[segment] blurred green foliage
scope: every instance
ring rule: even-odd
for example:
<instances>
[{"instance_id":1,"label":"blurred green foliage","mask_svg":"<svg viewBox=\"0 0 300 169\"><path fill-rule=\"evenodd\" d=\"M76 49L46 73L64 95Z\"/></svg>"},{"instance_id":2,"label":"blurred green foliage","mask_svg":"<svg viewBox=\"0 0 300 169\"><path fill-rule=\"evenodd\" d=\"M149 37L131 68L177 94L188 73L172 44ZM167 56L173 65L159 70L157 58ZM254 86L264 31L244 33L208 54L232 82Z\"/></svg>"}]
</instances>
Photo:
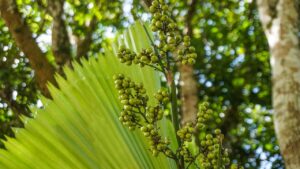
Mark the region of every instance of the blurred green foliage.
<instances>
[{"instance_id":1,"label":"blurred green foliage","mask_svg":"<svg viewBox=\"0 0 300 169\"><path fill-rule=\"evenodd\" d=\"M282 168L282 161L279 155L279 148L277 145L275 135L273 128L271 106L271 73L269 61L269 55L267 43L257 13L255 2L249 3L245 1L231 0L233 1L223 1L219 3L215 3L215 1L203 1L197 5L197 13L193 19L194 31L193 45L197 48L200 58L195 70L199 81L199 97L213 103L218 107L220 114L222 130L226 133L227 144L232 150L231 154L233 159L242 164L247 168L258 168L265 165L267 160L273 168Z\"/></svg>"},{"instance_id":2,"label":"blurred green foliage","mask_svg":"<svg viewBox=\"0 0 300 169\"><path fill-rule=\"evenodd\" d=\"M196 47L199 58L195 67L195 74L199 83L199 95L200 101L207 100L212 104L216 112L215 116L226 136L225 145L232 150L231 157L235 162L252 169L269 167L276 169L283 168L283 162L279 153L279 148L276 141L272 120L270 66L267 42L262 30L254 1L248 1L230 0L226 1L198 0L195 11L191 19L192 31L192 44ZM2 20L0 22L0 137L4 139L4 135L13 136L12 126L23 126L19 119L20 114L31 116L28 107L36 104L38 91L35 84L34 73L31 69L28 60L16 46ZM73 53L76 53L76 38L85 36L87 29L86 25L96 16L97 22L88 56L97 56L102 49L105 37L112 32L120 31L135 19L149 19L146 3L150 1L127 0L123 1L111 0L91 0L83 1L78 0L72 1L68 0L65 4L65 12L64 16L67 27L70 34ZM18 0L18 6L24 17L29 24L38 43L51 61L51 23L52 19L43 7L44 1L34 0ZM190 7L188 1L182 0L169 0L170 4L173 8L173 16L183 30L187 21L186 16Z\"/></svg>"},{"instance_id":3,"label":"blurred green foliage","mask_svg":"<svg viewBox=\"0 0 300 169\"><path fill-rule=\"evenodd\" d=\"M25 115L30 116L31 112L30 112L29 108L32 104L36 104L37 98L37 91L36 86L34 82L34 74L30 67L28 59L24 55L16 46L9 33L1 19L0 22L0 74L0 134L0 138L5 139L4 135L14 136L13 132L11 127L18 127L22 126L19 117L21 114Z\"/></svg>"}]
</instances>

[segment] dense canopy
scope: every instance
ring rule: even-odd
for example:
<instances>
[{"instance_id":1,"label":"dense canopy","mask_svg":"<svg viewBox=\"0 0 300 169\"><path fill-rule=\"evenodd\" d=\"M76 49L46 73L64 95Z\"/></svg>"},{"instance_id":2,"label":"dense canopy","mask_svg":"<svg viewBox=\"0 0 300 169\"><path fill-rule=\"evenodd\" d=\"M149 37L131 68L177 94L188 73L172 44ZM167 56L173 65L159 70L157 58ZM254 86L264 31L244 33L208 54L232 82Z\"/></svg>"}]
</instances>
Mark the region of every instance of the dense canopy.
<instances>
[{"instance_id":1,"label":"dense canopy","mask_svg":"<svg viewBox=\"0 0 300 169\"><path fill-rule=\"evenodd\" d=\"M144 142L138 143L140 135L132 135L121 125L103 124L95 125L88 120L101 120L100 114L113 121L117 119L117 114L120 109L112 79L113 73L126 72L137 80L145 82L149 91L153 93L161 85L166 87L167 80L152 71L135 67L131 69L118 63L115 54L119 42L136 51L149 46L151 42L140 23L151 23L150 6L153 0L91 0L83 1L55 0L0 0L0 127L1 147L8 150L1 150L0 161L5 168L33 168L26 160L34 160L38 163L40 156L27 156L23 154L39 152L45 146L41 143L48 139L47 146L47 155L49 159L60 160L54 156L56 151L51 146L62 148L60 161L61 167L66 168L64 160L76 161L71 165L84 166L83 162L77 163L75 149L66 146L62 140L74 139L74 134L68 131L78 130L74 144L82 144L82 151L89 150L88 140L114 139L124 141L118 149L128 163L136 166L131 168L146 168L150 165L157 169L157 164L146 150L140 149ZM248 169L263 168L284 169L283 162L275 134L273 122L271 71L269 46L259 17L258 4L254 1L229 0L225 1L201 0L167 0L170 10L170 14L182 33L190 36L191 44L195 47L198 57L194 66L188 68L189 74L194 80L193 84L195 100L202 102L209 102L214 112L215 123L209 128L220 128L225 136L224 147L228 148L231 161ZM96 156L92 161L86 161L88 168L95 168L94 160L100 163L115 153L110 153L101 160L97 157L104 151L110 152L112 147L106 149L96 150L91 154L84 152L86 156ZM182 88L184 70L179 65L174 74L177 87ZM105 168L118 168L122 164L111 159ZM184 105L183 93L178 93L178 105ZM159 157L162 166L175 165ZM18 165L13 164L9 157L21 159ZM137 160L139 155L137 149L148 155ZM49 94L46 81L52 83ZM79 102L83 103L82 107L76 107ZM79 126L73 125L82 120ZM17 154L16 146L21 153ZM44 98L43 106L40 98ZM58 126L54 130L50 126ZM62 133L56 133L60 128ZM124 39L121 38L124 31ZM66 125L66 131L62 128ZM135 23L134 27L128 28ZM91 108L89 103L93 103Z\"/></svg>"}]
</instances>

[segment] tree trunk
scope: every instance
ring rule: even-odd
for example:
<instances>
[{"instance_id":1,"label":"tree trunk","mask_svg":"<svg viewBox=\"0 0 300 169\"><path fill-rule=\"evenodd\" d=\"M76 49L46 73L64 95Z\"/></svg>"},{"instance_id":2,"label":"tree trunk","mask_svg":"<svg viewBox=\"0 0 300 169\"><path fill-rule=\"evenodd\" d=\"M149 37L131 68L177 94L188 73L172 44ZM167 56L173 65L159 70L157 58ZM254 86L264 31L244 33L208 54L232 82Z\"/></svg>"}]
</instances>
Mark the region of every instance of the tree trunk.
<instances>
[{"instance_id":1,"label":"tree trunk","mask_svg":"<svg viewBox=\"0 0 300 169\"><path fill-rule=\"evenodd\" d=\"M295 0L257 0L260 16L269 44L271 55L272 77L273 84L272 88L273 92L274 124L280 147L281 153L285 161L286 169L300 169L300 50L298 33L299 35L299 1Z\"/></svg>"},{"instance_id":2,"label":"tree trunk","mask_svg":"<svg viewBox=\"0 0 300 169\"><path fill-rule=\"evenodd\" d=\"M52 32L52 44L51 46L53 54L55 58L55 60L59 68L58 72L62 75L63 73L63 66L66 65L70 66L72 57L71 54L71 46L67 29L65 22L63 18L64 10L64 0L48 0L47 8L49 12L53 19Z\"/></svg>"},{"instance_id":3,"label":"tree trunk","mask_svg":"<svg viewBox=\"0 0 300 169\"><path fill-rule=\"evenodd\" d=\"M180 75L181 97L182 107L181 105L182 110L182 114L181 121L182 124L189 122L195 122L197 113L198 95L197 81L196 80L194 76L194 71L193 66L187 65L181 65L179 68ZM188 3L189 7L186 17L185 22L185 28L186 34L192 38L193 34L192 20L194 15L196 11L196 7L198 0L191 0L189 4Z\"/></svg>"},{"instance_id":4,"label":"tree trunk","mask_svg":"<svg viewBox=\"0 0 300 169\"><path fill-rule=\"evenodd\" d=\"M47 88L47 82L52 82L50 83L56 84L54 77L55 68L49 63L45 55L41 50L36 42L32 36L32 33L29 28L26 22L22 17L20 13L17 8L17 6L14 0L0 0L0 12L1 16L5 22L15 41L17 45L24 53L28 58L32 68L35 72L38 86L41 91L45 96L50 97L50 94Z\"/></svg>"},{"instance_id":5,"label":"tree trunk","mask_svg":"<svg viewBox=\"0 0 300 169\"><path fill-rule=\"evenodd\" d=\"M98 20L96 16L93 16L89 24L86 28L87 29L86 32L85 37L82 38L78 37L78 39L76 43L77 44L76 57L76 58L79 62L81 58L82 57L88 58L88 52L90 49L91 45L93 41L92 36L94 32L97 28L97 24Z\"/></svg>"},{"instance_id":6,"label":"tree trunk","mask_svg":"<svg viewBox=\"0 0 300 169\"><path fill-rule=\"evenodd\" d=\"M194 77L194 74L193 67L188 65L183 65L179 67L180 74L180 78L181 94L180 92L182 105L181 107L182 109L182 114L181 123L184 124L188 122L195 122L197 113L198 95L197 83Z\"/></svg>"}]
</instances>

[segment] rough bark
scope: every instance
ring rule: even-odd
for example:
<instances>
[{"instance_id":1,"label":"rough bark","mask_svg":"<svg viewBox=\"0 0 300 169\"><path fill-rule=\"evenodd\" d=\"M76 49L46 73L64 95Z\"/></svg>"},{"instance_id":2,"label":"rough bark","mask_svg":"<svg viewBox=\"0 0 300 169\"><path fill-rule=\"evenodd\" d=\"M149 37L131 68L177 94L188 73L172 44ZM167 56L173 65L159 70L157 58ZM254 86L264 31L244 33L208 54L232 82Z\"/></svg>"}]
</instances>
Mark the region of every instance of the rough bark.
<instances>
[{"instance_id":1,"label":"rough bark","mask_svg":"<svg viewBox=\"0 0 300 169\"><path fill-rule=\"evenodd\" d=\"M268 40L271 53L272 79L273 84L272 88L273 92L274 124L279 143L280 149L287 169L300 169L300 54L299 39L298 35L299 31L299 10L296 8L299 7L299 1L293 0L258 0L257 4L259 9L260 17L266 35Z\"/></svg>"},{"instance_id":2,"label":"rough bark","mask_svg":"<svg viewBox=\"0 0 300 169\"><path fill-rule=\"evenodd\" d=\"M182 114L181 123L183 124L189 122L194 122L196 119L197 110L198 98L198 92L196 78L195 80L194 74L193 67L189 65L183 65L179 67L180 74L181 76L180 75L181 94L180 92L182 105L181 107L182 109ZM193 30L192 23L192 19L195 13L197 0L192 0L189 5L188 14L187 12L186 19L185 28L186 34L192 37L193 35L192 28Z\"/></svg>"},{"instance_id":3,"label":"rough bark","mask_svg":"<svg viewBox=\"0 0 300 169\"><path fill-rule=\"evenodd\" d=\"M192 36L193 34L192 30L193 30L192 24L192 20L194 15L196 11L196 7L198 2L198 0L191 0L190 3L189 2L187 6L189 6L185 20L186 21L185 25L185 29L187 30L185 30L187 35Z\"/></svg>"},{"instance_id":4,"label":"rough bark","mask_svg":"<svg viewBox=\"0 0 300 169\"><path fill-rule=\"evenodd\" d=\"M37 84L42 93L46 96L50 98L50 94L47 88L47 82L52 82L50 83L56 84L54 77L55 68L47 61L45 54L41 50L32 36L32 33L29 28L26 22L22 17L20 13L17 8L16 4L14 0L0 0L0 8L1 16L5 22L15 41L17 45L24 53L28 58L32 68L35 72Z\"/></svg>"},{"instance_id":5,"label":"rough bark","mask_svg":"<svg viewBox=\"0 0 300 169\"><path fill-rule=\"evenodd\" d=\"M71 58L71 46L68 34L67 28L65 22L63 18L64 11L63 8L64 4L64 0L47 0L48 4L47 9L53 19L52 32L52 46L51 46L53 54L55 58L55 60L60 69L59 70L59 71L62 75L62 66L66 64L66 65L70 65Z\"/></svg>"},{"instance_id":6,"label":"rough bark","mask_svg":"<svg viewBox=\"0 0 300 169\"><path fill-rule=\"evenodd\" d=\"M180 75L180 83L181 89L180 93L182 106L181 105L182 110L182 114L181 123L183 124L187 122L194 122L196 119L197 110L198 98L198 94L197 83L194 77L194 70L192 66L184 65L183 65L179 67Z\"/></svg>"}]
</instances>

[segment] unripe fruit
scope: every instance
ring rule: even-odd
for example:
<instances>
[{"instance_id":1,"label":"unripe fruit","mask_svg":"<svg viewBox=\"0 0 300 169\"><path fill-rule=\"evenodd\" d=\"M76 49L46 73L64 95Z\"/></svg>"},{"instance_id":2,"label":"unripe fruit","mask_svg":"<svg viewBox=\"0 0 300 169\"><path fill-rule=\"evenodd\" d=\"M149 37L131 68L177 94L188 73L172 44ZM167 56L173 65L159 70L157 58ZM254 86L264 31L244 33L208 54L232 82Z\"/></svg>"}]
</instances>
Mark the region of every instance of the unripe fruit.
<instances>
[{"instance_id":1,"label":"unripe fruit","mask_svg":"<svg viewBox=\"0 0 300 169\"><path fill-rule=\"evenodd\" d=\"M195 62L195 59L191 58L188 59L189 64L191 64L191 65L195 64L196 60Z\"/></svg>"},{"instance_id":2,"label":"unripe fruit","mask_svg":"<svg viewBox=\"0 0 300 169\"><path fill-rule=\"evenodd\" d=\"M158 58L156 55L153 55L151 58L151 62L155 63L158 62L159 59Z\"/></svg>"},{"instance_id":3,"label":"unripe fruit","mask_svg":"<svg viewBox=\"0 0 300 169\"><path fill-rule=\"evenodd\" d=\"M161 23L163 22L157 21L155 24L156 27L161 28L163 24Z\"/></svg>"},{"instance_id":4,"label":"unripe fruit","mask_svg":"<svg viewBox=\"0 0 300 169\"><path fill-rule=\"evenodd\" d=\"M219 129L217 129L213 132L216 132L214 133L218 135L221 134L221 130Z\"/></svg>"},{"instance_id":5,"label":"unripe fruit","mask_svg":"<svg viewBox=\"0 0 300 169\"><path fill-rule=\"evenodd\" d=\"M168 11L168 5L163 5L162 8L163 11Z\"/></svg>"},{"instance_id":6,"label":"unripe fruit","mask_svg":"<svg viewBox=\"0 0 300 169\"><path fill-rule=\"evenodd\" d=\"M154 0L152 3L152 6L158 6L159 2L158 4L158 1Z\"/></svg>"},{"instance_id":7,"label":"unripe fruit","mask_svg":"<svg viewBox=\"0 0 300 169\"><path fill-rule=\"evenodd\" d=\"M156 11L156 7L152 6L150 8L150 12L153 13L157 12Z\"/></svg>"},{"instance_id":8,"label":"unripe fruit","mask_svg":"<svg viewBox=\"0 0 300 169\"><path fill-rule=\"evenodd\" d=\"M152 31L155 32L159 29L154 25L152 25L151 28Z\"/></svg>"},{"instance_id":9,"label":"unripe fruit","mask_svg":"<svg viewBox=\"0 0 300 169\"><path fill-rule=\"evenodd\" d=\"M160 19L161 18L161 14L159 13L155 13L154 16L155 19Z\"/></svg>"}]
</instances>

